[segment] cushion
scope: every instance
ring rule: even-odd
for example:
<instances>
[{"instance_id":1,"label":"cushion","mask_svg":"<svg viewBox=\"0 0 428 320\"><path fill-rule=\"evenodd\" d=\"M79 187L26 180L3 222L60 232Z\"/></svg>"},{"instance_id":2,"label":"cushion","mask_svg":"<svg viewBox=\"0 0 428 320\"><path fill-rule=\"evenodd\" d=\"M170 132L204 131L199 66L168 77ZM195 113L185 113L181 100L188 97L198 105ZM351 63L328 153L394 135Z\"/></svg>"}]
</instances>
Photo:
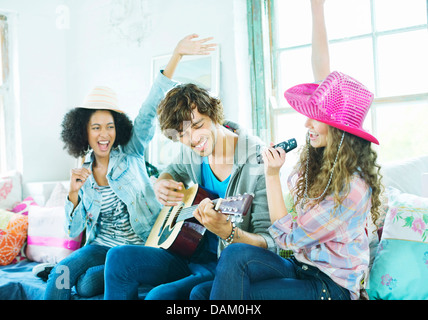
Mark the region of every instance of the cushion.
<instances>
[{"instance_id":1,"label":"cushion","mask_svg":"<svg viewBox=\"0 0 428 320\"><path fill-rule=\"evenodd\" d=\"M66 257L71 253L80 247L81 241L81 236L73 238L69 237L64 231L65 219L64 207L48 207L30 206L30 210L28 216L28 223L29 221L26 255L31 261L42 262L57 263Z\"/></svg>"},{"instance_id":2,"label":"cushion","mask_svg":"<svg viewBox=\"0 0 428 320\"><path fill-rule=\"evenodd\" d=\"M37 205L37 204L32 197L28 197L16 205L11 211L15 213L20 214L27 216L29 211L30 205ZM20 250L20 251L13 261L12 260L11 264L17 263L21 261L26 260L27 258L25 254L26 244L26 240L25 240L23 245Z\"/></svg>"},{"instance_id":3,"label":"cushion","mask_svg":"<svg viewBox=\"0 0 428 320\"><path fill-rule=\"evenodd\" d=\"M66 198L68 196L68 192L67 190L62 183L57 183L54 188L50 196L45 205L47 207L52 207L65 206Z\"/></svg>"},{"instance_id":4,"label":"cushion","mask_svg":"<svg viewBox=\"0 0 428 320\"><path fill-rule=\"evenodd\" d=\"M422 182L422 177L423 173L428 172L428 156L424 156L415 158L403 160L401 160L383 165L382 164L381 173L383 176L383 183L385 186L392 187L401 191L402 192L420 196L422 196L423 187Z\"/></svg>"},{"instance_id":5,"label":"cushion","mask_svg":"<svg viewBox=\"0 0 428 320\"><path fill-rule=\"evenodd\" d=\"M26 240L28 227L28 217L24 215L17 214L4 210L0 209L0 265L7 265L11 263L16 257L20 252L21 248Z\"/></svg>"},{"instance_id":6,"label":"cushion","mask_svg":"<svg viewBox=\"0 0 428 320\"><path fill-rule=\"evenodd\" d=\"M28 213L30 205L37 205L37 204L32 197L27 197L21 202L17 204L12 208L12 212L24 215L28 215Z\"/></svg>"},{"instance_id":7,"label":"cushion","mask_svg":"<svg viewBox=\"0 0 428 320\"><path fill-rule=\"evenodd\" d=\"M428 295L428 199L414 195L404 193L394 188L387 188L386 192L389 206L385 220L381 239L372 268L370 272L368 284L366 289L370 299L381 299L385 300L396 299L402 300L407 299L426 299Z\"/></svg>"},{"instance_id":8,"label":"cushion","mask_svg":"<svg viewBox=\"0 0 428 320\"><path fill-rule=\"evenodd\" d=\"M5 174L0 177L0 208L9 210L13 208L16 204L22 200L22 193L21 176L17 171L13 171Z\"/></svg>"}]
</instances>

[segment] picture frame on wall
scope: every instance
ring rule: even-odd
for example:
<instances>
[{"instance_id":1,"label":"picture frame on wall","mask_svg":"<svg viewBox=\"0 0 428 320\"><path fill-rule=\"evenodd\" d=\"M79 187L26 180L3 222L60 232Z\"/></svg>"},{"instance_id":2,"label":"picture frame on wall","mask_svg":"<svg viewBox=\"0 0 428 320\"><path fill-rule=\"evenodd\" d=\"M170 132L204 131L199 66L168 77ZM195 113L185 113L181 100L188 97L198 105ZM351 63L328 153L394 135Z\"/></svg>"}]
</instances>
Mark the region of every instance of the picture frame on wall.
<instances>
[{"instance_id":1,"label":"picture frame on wall","mask_svg":"<svg viewBox=\"0 0 428 320\"><path fill-rule=\"evenodd\" d=\"M181 83L193 83L208 90L212 96L219 96L219 79L220 59L219 46L209 55L204 55L184 56L177 67L175 71L173 79ZM148 154L146 154L146 159L160 170L164 169L175 157L179 153L181 144L178 142L174 143L161 133L158 122L157 123L155 133L153 139L148 148ZM160 70L163 70L173 54L168 54L159 56L153 57L151 67L152 83Z\"/></svg>"}]
</instances>

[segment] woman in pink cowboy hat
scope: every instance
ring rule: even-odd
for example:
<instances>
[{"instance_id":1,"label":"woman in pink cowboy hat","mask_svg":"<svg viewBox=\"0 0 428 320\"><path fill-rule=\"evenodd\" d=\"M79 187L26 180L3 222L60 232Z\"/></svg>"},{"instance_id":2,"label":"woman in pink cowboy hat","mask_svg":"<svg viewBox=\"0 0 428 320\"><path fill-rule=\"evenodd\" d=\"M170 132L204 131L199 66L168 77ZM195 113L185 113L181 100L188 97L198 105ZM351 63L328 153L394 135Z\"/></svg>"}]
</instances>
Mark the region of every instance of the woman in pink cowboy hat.
<instances>
[{"instance_id":1,"label":"woman in pink cowboy hat","mask_svg":"<svg viewBox=\"0 0 428 320\"><path fill-rule=\"evenodd\" d=\"M86 156L82 168L72 169L69 192L65 207L66 223L65 227L71 237L79 236L86 229L86 242L84 246L60 261L50 273L44 299L59 299L68 300L71 296L71 289L75 287L77 294L86 298L104 293L104 269L107 252L113 247L125 244L143 245L162 206L157 200L148 175L144 158L144 152L154 134L157 106L169 90L179 84L171 79L177 66L183 55L209 54L215 44L205 43L212 38L196 39L197 35L193 34L184 38L178 43L168 64L158 75L133 124L119 107L116 92L106 87L95 87L80 106L71 110L65 115L62 125L61 137L68 152L76 158Z\"/></svg>"},{"instance_id":2,"label":"woman in pink cowboy hat","mask_svg":"<svg viewBox=\"0 0 428 320\"><path fill-rule=\"evenodd\" d=\"M260 248L237 244L231 245L223 252L216 270L216 276L211 293L211 299L272 299L327 300L334 299L347 300L360 298L361 283L369 264L369 242L366 227L369 220L376 221L379 216L381 186L376 152L372 150L371 143L378 144L378 140L361 127L372 102L373 94L363 85L356 80L340 72L329 72L328 44L325 29L323 9L324 0L312 0L313 34L313 69L316 80L325 79L319 84L304 84L293 87L285 92L285 98L294 109L308 118L305 124L307 130L307 144L302 148L299 161L288 179L288 185L294 205L286 207L281 188L279 172L286 159L286 153L281 149L268 149L263 152L270 217L273 224L269 231L281 249L292 250L293 256L287 259Z\"/></svg>"}]
</instances>

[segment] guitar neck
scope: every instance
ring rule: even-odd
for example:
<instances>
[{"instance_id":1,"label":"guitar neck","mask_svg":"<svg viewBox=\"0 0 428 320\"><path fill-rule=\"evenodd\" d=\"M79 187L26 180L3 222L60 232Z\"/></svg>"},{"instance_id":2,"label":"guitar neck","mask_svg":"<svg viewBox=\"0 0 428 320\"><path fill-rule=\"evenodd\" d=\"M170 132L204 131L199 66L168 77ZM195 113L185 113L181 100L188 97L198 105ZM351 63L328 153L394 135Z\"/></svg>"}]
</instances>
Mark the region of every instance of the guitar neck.
<instances>
[{"instance_id":1,"label":"guitar neck","mask_svg":"<svg viewBox=\"0 0 428 320\"><path fill-rule=\"evenodd\" d=\"M199 206L197 205L193 205L193 206L182 208L176 220L176 222L178 222L183 221L188 219L193 218L193 214L194 210ZM217 203L218 199L214 199L216 200L212 200L212 201L214 205Z\"/></svg>"},{"instance_id":2,"label":"guitar neck","mask_svg":"<svg viewBox=\"0 0 428 320\"><path fill-rule=\"evenodd\" d=\"M194 211L197 207L197 205L196 205L188 207L184 208L183 208L178 216L176 221L178 222L183 221L189 219L193 217L193 213Z\"/></svg>"}]
</instances>

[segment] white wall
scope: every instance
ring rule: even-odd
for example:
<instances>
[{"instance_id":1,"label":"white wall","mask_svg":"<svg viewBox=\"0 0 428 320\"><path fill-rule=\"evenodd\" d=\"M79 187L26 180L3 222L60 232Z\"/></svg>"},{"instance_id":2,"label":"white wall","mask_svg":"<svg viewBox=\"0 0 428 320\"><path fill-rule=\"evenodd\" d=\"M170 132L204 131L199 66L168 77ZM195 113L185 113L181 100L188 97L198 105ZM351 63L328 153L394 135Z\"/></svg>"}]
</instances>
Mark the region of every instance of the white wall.
<instances>
[{"instance_id":1,"label":"white wall","mask_svg":"<svg viewBox=\"0 0 428 320\"><path fill-rule=\"evenodd\" d=\"M151 74L151 59L156 56L171 53L176 43L187 34L196 33L202 37L213 36L220 47L221 65L220 97L223 101L227 117L237 120L241 116L246 126L250 125L251 117L246 110L250 110L247 29L245 0L144 0L131 1L137 4L142 3L147 15L148 35L140 44L126 40L127 28L120 29L126 36L120 36L117 29L111 25L110 20L120 1L98 0L75 0L70 3L71 10L68 55L69 75L69 103L78 104L93 85L103 84L110 86L117 91L125 108L131 115L135 115L150 86Z\"/></svg>"},{"instance_id":2,"label":"white wall","mask_svg":"<svg viewBox=\"0 0 428 320\"><path fill-rule=\"evenodd\" d=\"M23 171L25 181L47 181L68 179L70 168L76 163L65 152L59 139L60 125L64 113L82 102L89 90L96 85L108 85L118 93L120 103L133 118L150 87L152 57L170 53L178 41L187 34L197 33L202 37L213 36L220 47L220 97L223 102L227 118L237 121L251 129L251 116L248 61L248 44L245 0L70 0L66 1L52 0L1 0L0 8L18 12L18 56L22 123ZM135 22L146 25L147 35L140 43L131 40L135 34L125 26ZM112 22L123 14L124 4L134 6L128 20L119 27L113 27ZM69 25L64 29L58 29L58 19L62 18L63 11L55 13L62 6L69 10ZM136 14L142 5L145 18L142 23Z\"/></svg>"},{"instance_id":3,"label":"white wall","mask_svg":"<svg viewBox=\"0 0 428 320\"><path fill-rule=\"evenodd\" d=\"M24 181L41 181L68 178L70 165L75 161L62 150L62 146L58 141L60 131L59 126L65 109L67 96L66 91L66 63L65 40L64 34L56 28L56 22L55 9L62 1L53 0L33 1L29 0L1 0L0 5L0 11L12 12L14 16L14 24L11 28L15 37L13 41L16 49L15 54L12 58L17 67L14 77L16 81L17 104L15 107L20 115L19 128L20 137L22 142L22 162L19 169L23 172Z\"/></svg>"}]
</instances>

